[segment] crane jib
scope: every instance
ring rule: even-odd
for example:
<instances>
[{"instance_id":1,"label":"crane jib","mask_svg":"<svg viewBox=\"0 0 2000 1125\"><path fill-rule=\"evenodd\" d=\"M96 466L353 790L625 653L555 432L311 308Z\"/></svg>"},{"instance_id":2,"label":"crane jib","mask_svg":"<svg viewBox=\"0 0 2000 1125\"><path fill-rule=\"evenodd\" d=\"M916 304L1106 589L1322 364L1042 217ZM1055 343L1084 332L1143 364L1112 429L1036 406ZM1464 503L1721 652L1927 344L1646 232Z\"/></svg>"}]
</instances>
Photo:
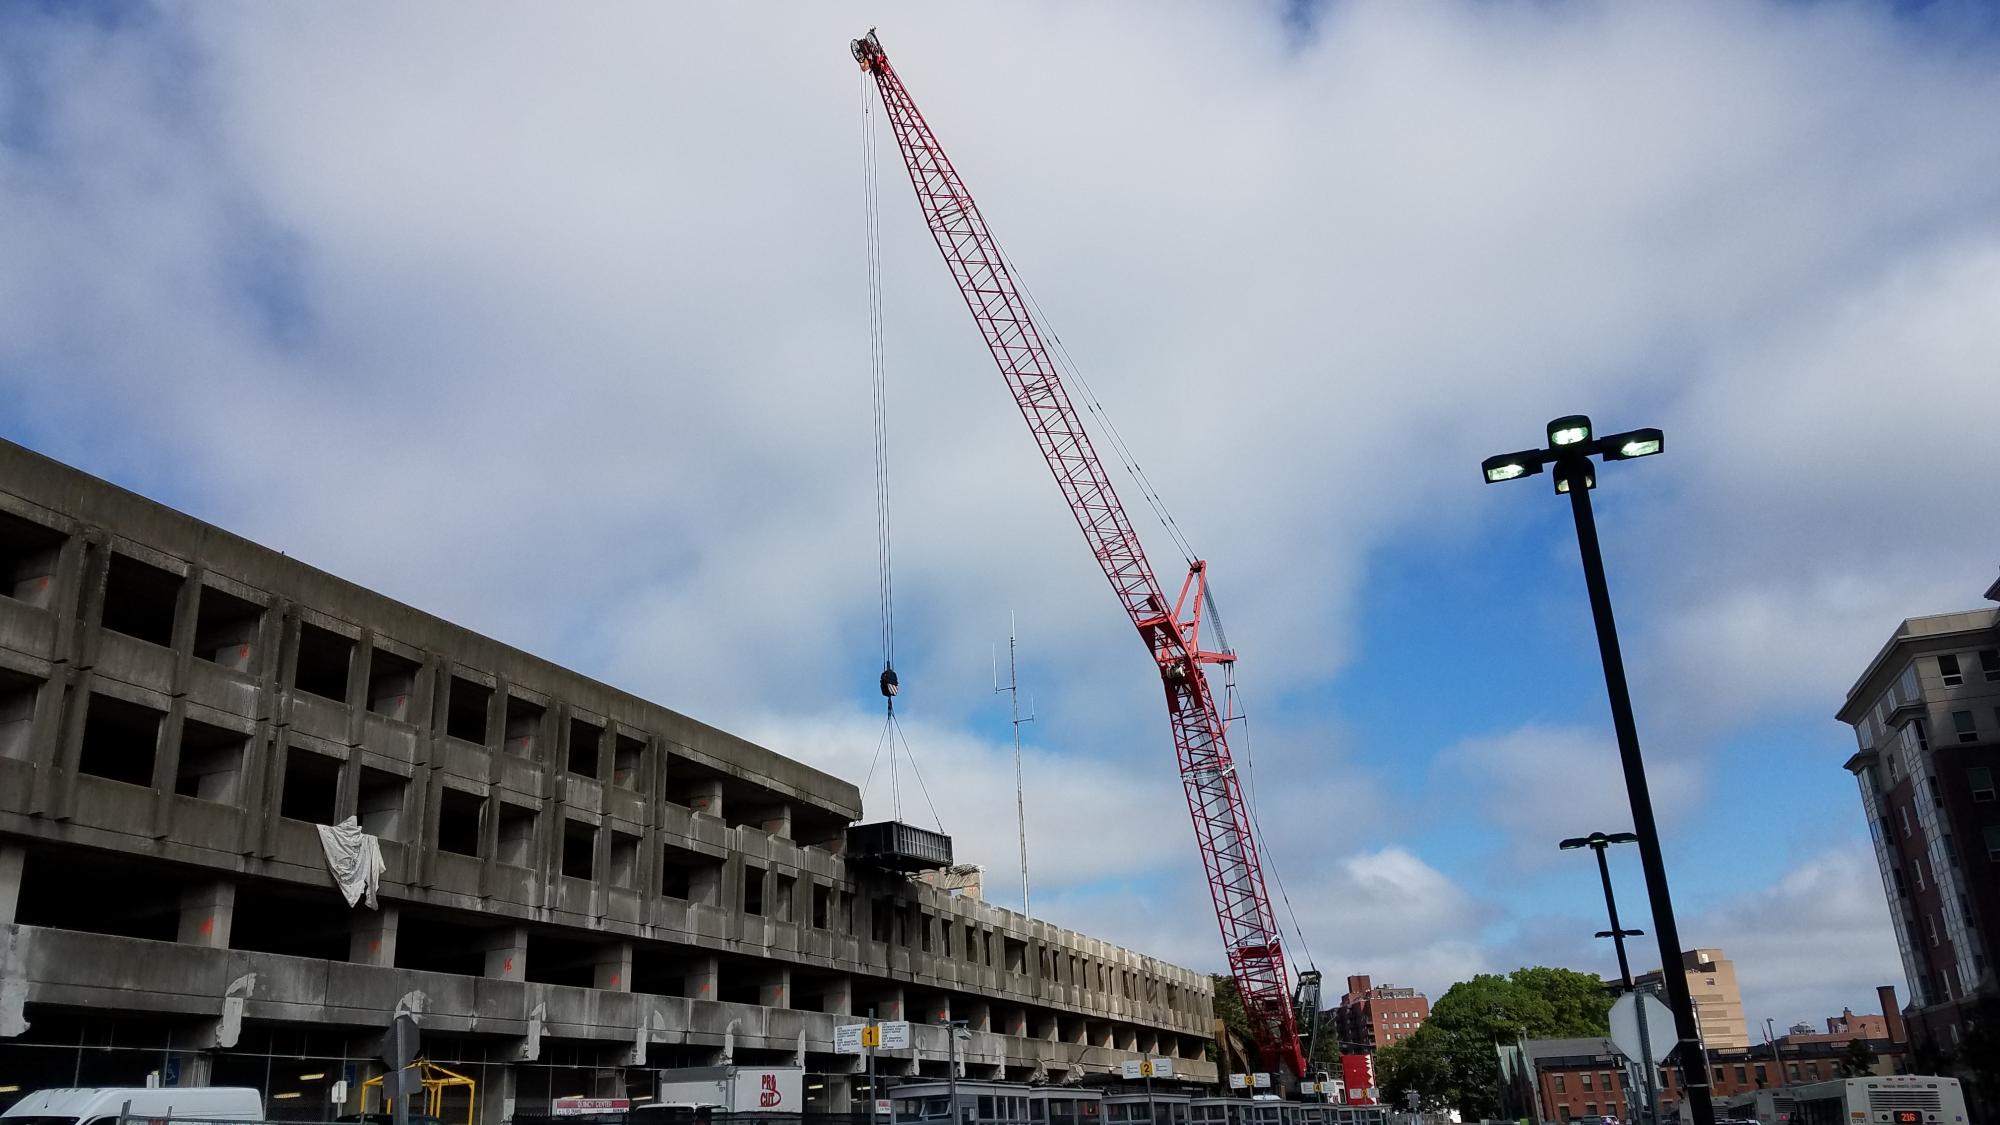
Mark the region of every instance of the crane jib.
<instances>
[{"instance_id":1,"label":"crane jib","mask_svg":"<svg viewBox=\"0 0 2000 1125\"><path fill-rule=\"evenodd\" d=\"M1203 651L1199 646L1206 581L1205 564L1194 562L1179 597L1171 607L1062 380L1039 328L978 208L872 32L851 44L856 62L873 78L928 229L1094 556L1160 669L1183 786L1228 960L1258 1051L1271 1072L1307 1073L1280 934L1221 717L1201 666L1234 660L1232 653Z\"/></svg>"}]
</instances>

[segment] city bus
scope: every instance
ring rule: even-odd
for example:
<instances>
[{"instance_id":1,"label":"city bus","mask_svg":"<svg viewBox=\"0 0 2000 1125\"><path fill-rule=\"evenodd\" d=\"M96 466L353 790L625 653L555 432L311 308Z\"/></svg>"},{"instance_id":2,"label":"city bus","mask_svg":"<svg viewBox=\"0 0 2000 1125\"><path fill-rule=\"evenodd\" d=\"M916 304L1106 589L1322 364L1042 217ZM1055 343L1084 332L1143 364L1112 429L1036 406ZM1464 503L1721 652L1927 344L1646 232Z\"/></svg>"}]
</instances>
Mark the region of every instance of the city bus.
<instances>
[{"instance_id":1,"label":"city bus","mask_svg":"<svg viewBox=\"0 0 2000 1125\"><path fill-rule=\"evenodd\" d=\"M1788 1090L1795 1102L1790 1125L1967 1125L1966 1108L1959 1081L1950 1077L1898 1075L1843 1079L1792 1087Z\"/></svg>"},{"instance_id":2,"label":"city bus","mask_svg":"<svg viewBox=\"0 0 2000 1125\"><path fill-rule=\"evenodd\" d=\"M1795 1101L1792 1089L1761 1089L1739 1093L1728 1098L1716 1114L1717 1120L1753 1121L1761 1125L1795 1125Z\"/></svg>"}]
</instances>

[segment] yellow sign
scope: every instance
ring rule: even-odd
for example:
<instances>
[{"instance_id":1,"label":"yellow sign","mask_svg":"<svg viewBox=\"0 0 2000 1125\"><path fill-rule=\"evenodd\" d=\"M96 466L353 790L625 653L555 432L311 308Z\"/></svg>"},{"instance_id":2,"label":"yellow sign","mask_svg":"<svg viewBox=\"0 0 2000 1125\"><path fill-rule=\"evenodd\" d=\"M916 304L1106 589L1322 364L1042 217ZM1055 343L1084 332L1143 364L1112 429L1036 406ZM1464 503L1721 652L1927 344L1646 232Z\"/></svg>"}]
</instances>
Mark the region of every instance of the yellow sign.
<instances>
[{"instance_id":1,"label":"yellow sign","mask_svg":"<svg viewBox=\"0 0 2000 1125\"><path fill-rule=\"evenodd\" d=\"M881 1027L877 1025L865 1025L861 1033L861 1046L871 1048L879 1048L881 1044Z\"/></svg>"}]
</instances>

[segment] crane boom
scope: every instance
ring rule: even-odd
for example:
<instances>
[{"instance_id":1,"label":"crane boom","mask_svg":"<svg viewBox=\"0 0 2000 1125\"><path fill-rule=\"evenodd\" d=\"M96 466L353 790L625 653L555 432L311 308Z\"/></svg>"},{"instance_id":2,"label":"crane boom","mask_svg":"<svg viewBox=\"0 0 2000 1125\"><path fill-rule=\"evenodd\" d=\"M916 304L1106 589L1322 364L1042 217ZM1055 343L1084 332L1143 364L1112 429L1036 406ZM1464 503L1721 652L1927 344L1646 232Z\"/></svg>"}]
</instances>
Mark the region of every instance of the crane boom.
<instances>
[{"instance_id":1,"label":"crane boom","mask_svg":"<svg viewBox=\"0 0 2000 1125\"><path fill-rule=\"evenodd\" d=\"M1195 560L1176 600L1170 605L994 238L972 197L872 32L852 44L853 56L874 80L929 230L1083 534L1122 605L1145 642L1162 677L1181 776L1233 978L1264 1065L1274 1073L1306 1074L1279 931L1221 717L1203 666L1234 662L1234 652L1202 650L1200 640L1206 585L1206 564Z\"/></svg>"}]
</instances>

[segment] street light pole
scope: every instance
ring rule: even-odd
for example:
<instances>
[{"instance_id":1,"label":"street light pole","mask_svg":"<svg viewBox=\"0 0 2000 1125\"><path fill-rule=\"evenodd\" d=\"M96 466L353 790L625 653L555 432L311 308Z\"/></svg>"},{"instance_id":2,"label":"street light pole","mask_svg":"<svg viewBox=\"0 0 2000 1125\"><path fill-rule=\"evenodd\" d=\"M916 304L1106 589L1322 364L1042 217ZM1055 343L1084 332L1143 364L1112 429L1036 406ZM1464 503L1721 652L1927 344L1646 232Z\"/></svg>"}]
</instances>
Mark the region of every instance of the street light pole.
<instances>
[{"instance_id":1,"label":"street light pole","mask_svg":"<svg viewBox=\"0 0 2000 1125\"><path fill-rule=\"evenodd\" d=\"M1546 429L1549 447L1487 458L1480 467L1487 483L1497 483L1553 469L1557 492L1569 495L1618 746L1662 961L1662 979L1674 1017L1684 1078L1684 1096L1695 1125L1715 1125L1705 1057L1697 1058L1699 1032L1681 959L1681 948L1650 793L1637 735L1589 494L1595 485L1592 456L1611 461L1657 455L1664 447L1662 431L1650 428L1599 437L1586 416L1556 418Z\"/></svg>"},{"instance_id":2,"label":"street light pole","mask_svg":"<svg viewBox=\"0 0 2000 1125\"><path fill-rule=\"evenodd\" d=\"M1662 963L1662 977L1675 1020L1686 1097L1695 1125L1714 1125L1713 1109L1706 1065L1686 977L1681 964L1681 946L1643 759L1641 753L1591 503L1591 468L1586 458L1572 454L1556 462L1558 480L1567 482L1614 726Z\"/></svg>"},{"instance_id":3,"label":"street light pole","mask_svg":"<svg viewBox=\"0 0 2000 1125\"><path fill-rule=\"evenodd\" d=\"M1566 839L1559 846L1565 850L1587 847L1594 851L1605 899L1611 929L1597 933L1597 937L1610 937L1614 942L1623 992L1630 995L1636 991L1624 943L1626 936L1643 936L1643 931L1621 928L1608 869L1607 850L1612 843L1632 843L1637 841L1635 834L1594 832L1590 837ZM1645 1017L1644 998L1635 999L1640 1050L1644 1058L1636 1060L1641 1068L1644 1088L1643 1119L1651 1123L1657 1116L1657 1077L1653 1058L1649 1022Z\"/></svg>"}]
</instances>

